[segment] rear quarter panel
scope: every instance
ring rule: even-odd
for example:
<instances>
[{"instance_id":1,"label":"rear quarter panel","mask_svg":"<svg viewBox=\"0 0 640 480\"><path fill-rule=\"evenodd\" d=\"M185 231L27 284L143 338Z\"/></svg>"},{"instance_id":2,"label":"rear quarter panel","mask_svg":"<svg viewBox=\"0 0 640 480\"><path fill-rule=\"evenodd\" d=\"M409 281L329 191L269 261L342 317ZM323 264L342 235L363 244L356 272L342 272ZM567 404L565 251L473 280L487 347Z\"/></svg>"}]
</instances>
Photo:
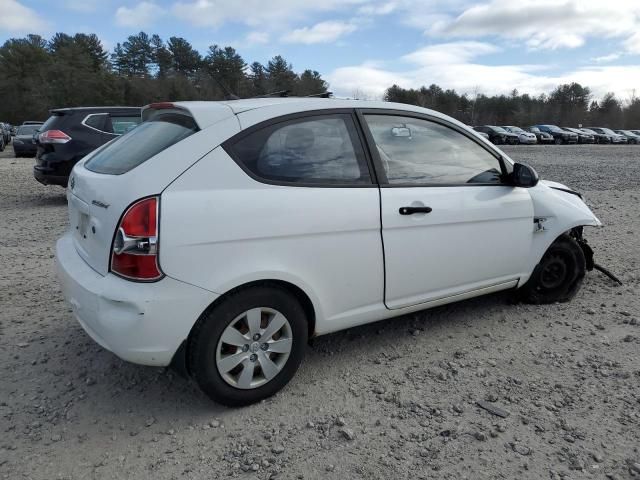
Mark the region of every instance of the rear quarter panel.
<instances>
[{"instance_id":1,"label":"rear quarter panel","mask_svg":"<svg viewBox=\"0 0 640 480\"><path fill-rule=\"evenodd\" d=\"M162 195L160 263L166 274L221 295L236 287L253 281L271 279L289 282L303 290L313 303L316 315L316 334L336 330L380 307L383 299L383 256L380 235L379 199L377 187L353 188L325 188L295 187L263 184L249 177L220 146L197 163L168 188Z\"/></svg>"}]
</instances>

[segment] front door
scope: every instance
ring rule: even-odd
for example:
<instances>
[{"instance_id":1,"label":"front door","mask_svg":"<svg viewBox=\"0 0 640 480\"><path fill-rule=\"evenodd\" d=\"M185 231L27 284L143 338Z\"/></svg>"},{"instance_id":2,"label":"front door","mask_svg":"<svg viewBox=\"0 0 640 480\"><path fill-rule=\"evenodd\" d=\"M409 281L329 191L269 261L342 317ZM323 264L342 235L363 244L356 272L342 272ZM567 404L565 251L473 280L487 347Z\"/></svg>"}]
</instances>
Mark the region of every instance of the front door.
<instances>
[{"instance_id":1,"label":"front door","mask_svg":"<svg viewBox=\"0 0 640 480\"><path fill-rule=\"evenodd\" d=\"M385 262L385 304L392 310L478 290L513 285L522 274L531 246L533 227L533 204L527 189L506 186L501 180L506 166L496 153L470 133L434 119L413 117L405 114L392 115L368 111L363 116L369 142L375 144L372 153L381 185L381 212Z\"/></svg>"}]
</instances>

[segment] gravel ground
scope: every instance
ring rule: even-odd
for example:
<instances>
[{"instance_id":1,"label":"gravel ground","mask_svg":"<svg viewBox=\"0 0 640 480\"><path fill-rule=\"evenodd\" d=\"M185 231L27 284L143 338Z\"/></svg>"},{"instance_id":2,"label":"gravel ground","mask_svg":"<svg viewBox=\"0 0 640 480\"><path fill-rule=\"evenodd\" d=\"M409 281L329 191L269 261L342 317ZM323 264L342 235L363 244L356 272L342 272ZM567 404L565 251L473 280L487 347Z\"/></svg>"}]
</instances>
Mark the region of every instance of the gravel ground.
<instances>
[{"instance_id":1,"label":"gravel ground","mask_svg":"<svg viewBox=\"0 0 640 480\"><path fill-rule=\"evenodd\" d=\"M619 479L640 478L640 205L640 146L535 146L505 148L513 158L534 164L543 178L559 180L583 192L606 227L586 231L599 261L619 275L625 286L619 287L598 272L589 273L582 290L571 303L545 306L513 305L505 292L317 338L308 349L306 361L289 386L270 400L242 409L227 409L211 403L192 383L167 370L126 364L91 341L74 320L62 299L53 271L53 244L66 228L66 204L62 188L41 186L31 177L32 159L13 159L6 150L0 157L0 447L0 479L104 478L285 479Z\"/></svg>"}]
</instances>

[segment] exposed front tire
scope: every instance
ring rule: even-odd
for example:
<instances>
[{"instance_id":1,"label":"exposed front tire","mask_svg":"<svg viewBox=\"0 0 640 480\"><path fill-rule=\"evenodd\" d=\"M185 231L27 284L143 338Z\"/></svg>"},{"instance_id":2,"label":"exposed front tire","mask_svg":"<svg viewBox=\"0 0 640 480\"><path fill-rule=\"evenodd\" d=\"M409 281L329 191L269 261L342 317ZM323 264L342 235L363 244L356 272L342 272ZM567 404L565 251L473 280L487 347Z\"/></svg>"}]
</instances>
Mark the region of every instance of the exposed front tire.
<instances>
[{"instance_id":1,"label":"exposed front tire","mask_svg":"<svg viewBox=\"0 0 640 480\"><path fill-rule=\"evenodd\" d=\"M555 137L554 141L555 145L562 145L564 143L562 138L558 137Z\"/></svg>"},{"instance_id":2,"label":"exposed front tire","mask_svg":"<svg viewBox=\"0 0 640 480\"><path fill-rule=\"evenodd\" d=\"M564 234L557 239L549 248L535 268L531 276L524 286L518 290L518 295L521 300L527 303L538 304L545 304L557 302L566 302L573 298L582 284L586 270L586 261L582 248L570 235Z\"/></svg>"},{"instance_id":3,"label":"exposed front tire","mask_svg":"<svg viewBox=\"0 0 640 480\"><path fill-rule=\"evenodd\" d=\"M294 375L303 359L308 337L308 324L304 310L296 298L282 289L263 286L240 291L231 295L209 311L198 321L190 337L188 347L188 368L202 390L214 401L229 406L242 406L257 402L274 394L284 387Z\"/></svg>"}]
</instances>

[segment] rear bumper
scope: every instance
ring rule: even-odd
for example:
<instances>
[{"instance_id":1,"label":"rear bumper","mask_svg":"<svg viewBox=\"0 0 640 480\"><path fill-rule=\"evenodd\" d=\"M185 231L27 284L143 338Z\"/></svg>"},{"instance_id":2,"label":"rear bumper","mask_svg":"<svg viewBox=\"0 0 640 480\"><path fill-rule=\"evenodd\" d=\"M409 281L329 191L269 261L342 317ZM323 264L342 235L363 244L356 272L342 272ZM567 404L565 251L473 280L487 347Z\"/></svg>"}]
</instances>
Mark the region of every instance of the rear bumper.
<instances>
[{"instance_id":1,"label":"rear bumper","mask_svg":"<svg viewBox=\"0 0 640 480\"><path fill-rule=\"evenodd\" d=\"M63 187L67 186L69 178L68 175L59 175L53 174L42 168L36 165L33 171L35 179L39 182L44 185L58 185Z\"/></svg>"},{"instance_id":2,"label":"rear bumper","mask_svg":"<svg viewBox=\"0 0 640 480\"><path fill-rule=\"evenodd\" d=\"M24 155L35 156L37 151L36 146L22 143L17 143L14 141L12 145L15 155Z\"/></svg>"},{"instance_id":3,"label":"rear bumper","mask_svg":"<svg viewBox=\"0 0 640 480\"><path fill-rule=\"evenodd\" d=\"M33 170L35 179L45 185L59 185L65 187L67 186L70 174L77 160L76 158L69 158L56 152L43 152L41 148L37 148L36 159L36 163Z\"/></svg>"},{"instance_id":4,"label":"rear bumper","mask_svg":"<svg viewBox=\"0 0 640 480\"><path fill-rule=\"evenodd\" d=\"M134 363L156 366L167 366L201 314L217 297L215 293L166 277L155 283L139 283L128 281L111 274L103 276L94 271L77 253L71 236L68 232L56 243L56 270L63 293L76 319L93 340L122 359Z\"/></svg>"}]
</instances>

